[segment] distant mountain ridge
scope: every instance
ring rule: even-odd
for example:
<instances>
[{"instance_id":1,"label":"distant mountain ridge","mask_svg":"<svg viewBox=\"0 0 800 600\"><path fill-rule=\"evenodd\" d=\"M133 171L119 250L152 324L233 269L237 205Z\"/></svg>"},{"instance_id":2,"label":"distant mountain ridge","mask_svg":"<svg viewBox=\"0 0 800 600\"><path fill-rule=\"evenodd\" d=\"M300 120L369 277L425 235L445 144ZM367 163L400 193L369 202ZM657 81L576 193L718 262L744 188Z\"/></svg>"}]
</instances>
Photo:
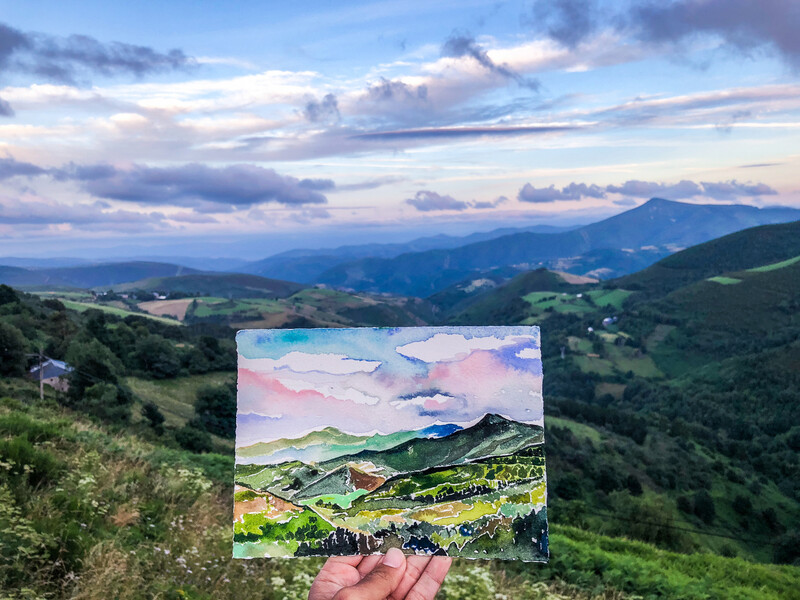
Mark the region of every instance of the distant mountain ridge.
<instances>
[{"instance_id":1,"label":"distant mountain ridge","mask_svg":"<svg viewBox=\"0 0 800 600\"><path fill-rule=\"evenodd\" d=\"M339 265L321 274L319 282L334 286L365 291L377 291L420 296L428 296L477 273L508 265L519 265L521 269L536 268L546 262L585 255L594 251L606 249L635 252L661 249L662 253L654 252L650 256L653 262L667 253L745 228L770 223L791 221L800 218L800 210L779 208L762 209L740 205L694 205L655 198L638 207L602 221L568 231L551 234L531 233L516 233L452 249L440 249L401 255L391 259L367 258ZM637 263L630 268L642 268L645 264ZM577 274L586 274L580 270L566 269Z\"/></svg>"},{"instance_id":2,"label":"distant mountain ridge","mask_svg":"<svg viewBox=\"0 0 800 600\"><path fill-rule=\"evenodd\" d=\"M87 289L100 287L105 288L118 284L150 277L165 277L198 273L198 271L177 264L140 261L131 261L127 262L104 263L67 267L39 268L0 267L0 283L18 287L48 286L52 287L61 286Z\"/></svg>"},{"instance_id":3,"label":"distant mountain ridge","mask_svg":"<svg viewBox=\"0 0 800 600\"><path fill-rule=\"evenodd\" d=\"M477 232L464 236L441 235L420 238L404 243L377 243L342 246L330 249L299 249L291 250L239 267L242 272L314 284L322 273L343 263L364 258L393 258L404 253L425 251L442 248L451 248L525 231L540 233L555 233L576 228L545 225L535 225L521 228L501 228L485 232Z\"/></svg>"},{"instance_id":4,"label":"distant mountain ridge","mask_svg":"<svg viewBox=\"0 0 800 600\"><path fill-rule=\"evenodd\" d=\"M238 448L236 452L237 462L242 464L263 462L278 463L290 460L300 460L306 463L330 460L342 455L358 453L364 450L379 451L388 449L413 439L422 438L437 438L444 437L461 429L459 425L451 424L429 426L421 430L400 431L390 434L378 434L371 436L363 436L344 433L333 427L327 427L321 430L311 432L297 439L282 438L271 442L261 442Z\"/></svg>"},{"instance_id":5,"label":"distant mountain ridge","mask_svg":"<svg viewBox=\"0 0 800 600\"><path fill-rule=\"evenodd\" d=\"M113 286L114 291L122 292L135 290L154 291L169 293L195 294L228 298L285 298L305 288L305 286L292 282L266 278L250 274L230 273L205 273L195 272L190 274L164 277L152 277L118 284Z\"/></svg>"}]
</instances>

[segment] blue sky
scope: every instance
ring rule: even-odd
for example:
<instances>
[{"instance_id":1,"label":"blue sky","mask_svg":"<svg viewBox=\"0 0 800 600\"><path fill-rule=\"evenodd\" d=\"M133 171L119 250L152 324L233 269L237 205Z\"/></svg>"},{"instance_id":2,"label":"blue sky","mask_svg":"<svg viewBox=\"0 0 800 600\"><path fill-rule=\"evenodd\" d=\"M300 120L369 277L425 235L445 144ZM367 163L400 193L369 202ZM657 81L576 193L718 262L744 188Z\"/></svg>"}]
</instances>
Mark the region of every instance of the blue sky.
<instances>
[{"instance_id":1,"label":"blue sky","mask_svg":"<svg viewBox=\"0 0 800 600\"><path fill-rule=\"evenodd\" d=\"M791 0L676 0L656 3L579 0L536 2L404 2L208 3L0 2L0 255L198 253L213 256L261 255L288 248L403 239L438 233L461 234L505 225L588 221L627 209L655 195L692 202L800 206L800 41L800 7Z\"/></svg>"}]
</instances>

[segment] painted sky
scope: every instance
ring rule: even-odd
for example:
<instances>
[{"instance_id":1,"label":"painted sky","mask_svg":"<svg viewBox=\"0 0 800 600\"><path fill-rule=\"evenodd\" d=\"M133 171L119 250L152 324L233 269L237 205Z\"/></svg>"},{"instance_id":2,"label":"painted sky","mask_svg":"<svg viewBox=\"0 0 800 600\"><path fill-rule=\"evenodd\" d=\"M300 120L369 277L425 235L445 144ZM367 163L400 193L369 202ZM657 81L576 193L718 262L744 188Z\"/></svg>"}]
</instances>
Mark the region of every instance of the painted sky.
<instances>
[{"instance_id":1,"label":"painted sky","mask_svg":"<svg viewBox=\"0 0 800 600\"><path fill-rule=\"evenodd\" d=\"M695 202L800 205L800 36L800 5L794 0L663 0L659 1L541 0L530 2L407 2L201 3L184 0L127 3L0 0L0 255L39 255L114 246L175 250L194 248L208 255L247 255L247 239L271 239L276 249L487 229L505 224L588 220L633 206L654 195Z\"/></svg>"},{"instance_id":2,"label":"painted sky","mask_svg":"<svg viewBox=\"0 0 800 600\"><path fill-rule=\"evenodd\" d=\"M239 356L238 391L237 447L282 438L296 439L309 432L331 426L355 435L418 430L434 424L455 423L470 425L491 412L519 421L543 425L541 353L538 327L518 326L514 327L428 327L418 328L279 330L245 330L236 334Z\"/></svg>"}]
</instances>

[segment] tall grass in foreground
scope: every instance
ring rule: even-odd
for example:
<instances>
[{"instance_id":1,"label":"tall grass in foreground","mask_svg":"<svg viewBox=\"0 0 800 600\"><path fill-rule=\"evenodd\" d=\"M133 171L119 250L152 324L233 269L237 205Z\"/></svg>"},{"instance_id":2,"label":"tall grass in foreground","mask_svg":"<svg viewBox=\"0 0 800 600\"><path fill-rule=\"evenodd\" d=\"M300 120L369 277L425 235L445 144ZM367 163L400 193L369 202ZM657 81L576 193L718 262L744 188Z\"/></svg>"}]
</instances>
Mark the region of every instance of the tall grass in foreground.
<instances>
[{"instance_id":1,"label":"tall grass in foreground","mask_svg":"<svg viewBox=\"0 0 800 600\"><path fill-rule=\"evenodd\" d=\"M231 557L232 458L213 454L199 455L160 446L157 438L146 440L130 433L110 431L52 403L33 401L23 387L14 389L15 395L0 400L0 599L68 598L87 599L182 598L237 600L247 597L281 600L303 599L323 560L317 559L232 561ZM659 550L646 544L592 534L570 526L552 525L550 565L503 562L457 561L439 597L446 600L599 598L800 598L800 568L757 564L710 555L682 555Z\"/></svg>"}]
</instances>

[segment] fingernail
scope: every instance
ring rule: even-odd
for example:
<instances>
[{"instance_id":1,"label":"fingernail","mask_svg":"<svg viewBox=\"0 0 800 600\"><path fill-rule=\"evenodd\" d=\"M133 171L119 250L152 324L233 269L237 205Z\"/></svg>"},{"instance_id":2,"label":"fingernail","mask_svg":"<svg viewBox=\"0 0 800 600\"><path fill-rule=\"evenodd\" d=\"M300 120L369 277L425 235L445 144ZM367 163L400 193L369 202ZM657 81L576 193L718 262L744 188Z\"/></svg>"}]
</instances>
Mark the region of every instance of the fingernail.
<instances>
[{"instance_id":1,"label":"fingernail","mask_svg":"<svg viewBox=\"0 0 800 600\"><path fill-rule=\"evenodd\" d=\"M397 548L391 548L387 552L383 561L383 564L391 568L396 568L400 566L404 563L405 559L403 552Z\"/></svg>"}]
</instances>

